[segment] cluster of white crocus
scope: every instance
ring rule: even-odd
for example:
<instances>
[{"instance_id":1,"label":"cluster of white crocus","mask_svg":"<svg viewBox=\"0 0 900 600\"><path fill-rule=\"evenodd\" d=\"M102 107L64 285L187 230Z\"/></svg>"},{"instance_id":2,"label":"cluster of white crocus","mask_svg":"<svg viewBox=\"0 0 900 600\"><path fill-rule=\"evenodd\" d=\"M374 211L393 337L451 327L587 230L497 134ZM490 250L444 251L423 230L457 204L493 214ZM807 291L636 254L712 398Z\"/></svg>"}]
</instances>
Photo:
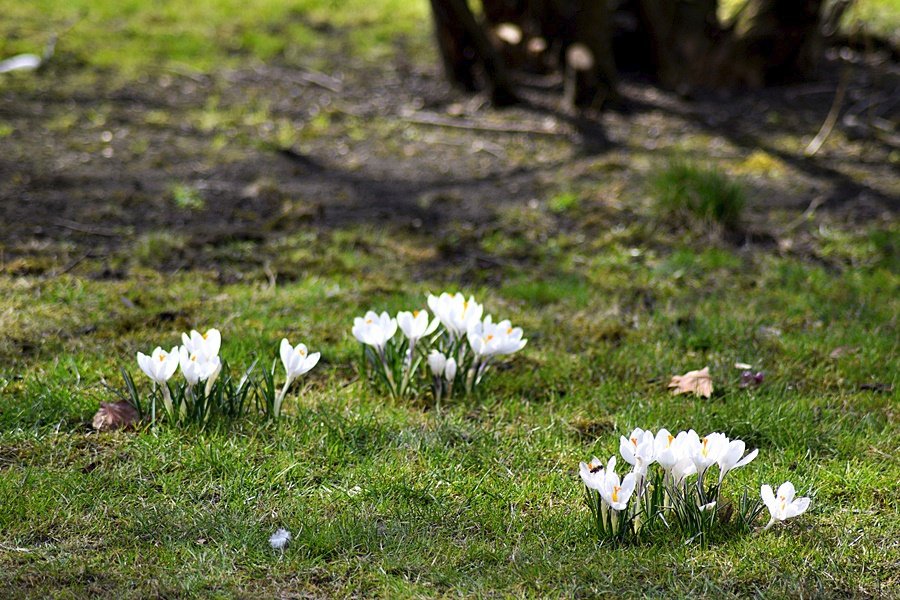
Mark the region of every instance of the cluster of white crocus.
<instances>
[{"instance_id":1,"label":"cluster of white crocus","mask_svg":"<svg viewBox=\"0 0 900 600\"><path fill-rule=\"evenodd\" d=\"M595 492L589 503L599 531L605 536L623 539L630 531L636 534L643 524L654 522L655 518L661 516L664 523L677 523L693 535L706 533L706 529L714 524L722 484L728 472L746 465L757 457L758 449L745 454L746 444L740 439L731 440L726 435L716 432L700 437L694 430L682 431L674 435L664 428L657 433L636 427L629 436L620 436L619 449L622 459L633 468L621 481L615 470L616 458L612 457L604 468L603 463L595 457L588 463L579 463L579 474L588 490ZM788 483L780 487L777 500L770 487L763 486L762 497L772 516L770 524L803 513L809 505L807 497L794 501L794 487ZM710 486L705 483L711 469L717 470L717 477ZM659 471L651 473L649 469L654 464L659 464Z\"/></svg>"},{"instance_id":2,"label":"cluster of white crocus","mask_svg":"<svg viewBox=\"0 0 900 600\"><path fill-rule=\"evenodd\" d=\"M433 376L432 387L438 405L441 397L452 395L457 377L462 380L456 388L470 394L480 382L493 358L520 351L528 341L523 338L523 331L506 320L495 323L490 315L484 316L484 307L470 296L467 300L461 293L443 293L439 296L428 295L427 304L435 318L430 319L429 310L401 311L393 319L387 312L377 313L369 310L364 316L355 318L352 330L354 337L366 347L366 362L387 386L393 396L406 396L417 392L416 371L421 362L426 360ZM399 327L403 335L399 340L395 335Z\"/></svg>"},{"instance_id":3,"label":"cluster of white crocus","mask_svg":"<svg viewBox=\"0 0 900 600\"><path fill-rule=\"evenodd\" d=\"M206 391L207 395L211 386L221 370L221 360L219 356L221 345L221 333L216 329L209 329L206 333L202 334L195 330L190 331L190 335L183 333L182 338L183 345L179 349L179 363L184 377L191 388L202 381L207 383Z\"/></svg>"},{"instance_id":4,"label":"cluster of white crocus","mask_svg":"<svg viewBox=\"0 0 900 600\"><path fill-rule=\"evenodd\" d=\"M207 403L216 381L222 369L222 361L219 355L222 339L220 331L213 328L202 334L196 330L182 334L182 345L174 347L168 352L157 346L150 356L137 352L137 361L142 371L159 387L165 409L170 418L184 418L190 410L200 406L203 410L197 411L200 419L208 419ZM304 344L291 345L287 339L283 339L280 348L280 357L286 373L285 383L280 392L271 394L267 401L273 416L277 418L280 414L281 405L290 386L296 379L310 370L316 365L320 357L320 353L310 353ZM177 394L174 399L168 382L180 367L186 386L174 388ZM197 387L200 383L206 383L202 390ZM239 387L247 383L245 376ZM155 420L155 402L152 409Z\"/></svg>"},{"instance_id":5,"label":"cluster of white crocus","mask_svg":"<svg viewBox=\"0 0 900 600\"><path fill-rule=\"evenodd\" d=\"M210 390L221 369L221 362L219 355L221 344L221 333L216 329L211 329L202 334L193 329L190 334L182 333L182 347L175 346L167 353L160 347L155 348L149 357L141 352L137 352L137 361L141 370L160 388L165 410L172 419L175 415L175 409L168 383L179 367L188 387L188 394L194 395L193 387L202 382L206 382L205 396L209 395ZM188 409L183 399L179 404L179 411L182 417Z\"/></svg>"}]
</instances>

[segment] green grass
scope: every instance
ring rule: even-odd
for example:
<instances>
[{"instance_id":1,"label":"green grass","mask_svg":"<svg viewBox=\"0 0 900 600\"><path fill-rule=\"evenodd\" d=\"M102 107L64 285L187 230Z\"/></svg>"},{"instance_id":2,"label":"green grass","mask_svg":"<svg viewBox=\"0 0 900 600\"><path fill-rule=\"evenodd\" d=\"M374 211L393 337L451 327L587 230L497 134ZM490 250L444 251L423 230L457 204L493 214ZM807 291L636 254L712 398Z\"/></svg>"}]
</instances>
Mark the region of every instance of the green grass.
<instances>
[{"instance_id":1,"label":"green grass","mask_svg":"<svg viewBox=\"0 0 900 600\"><path fill-rule=\"evenodd\" d=\"M679 160L674 160L652 175L651 184L658 206L662 214L673 221L682 223L685 228L695 228L699 225L718 225L735 231L741 224L743 208L746 202L745 193L740 183L717 169Z\"/></svg>"},{"instance_id":2,"label":"green grass","mask_svg":"<svg viewBox=\"0 0 900 600\"><path fill-rule=\"evenodd\" d=\"M897 223L888 219L854 226L818 213L789 230L798 214L774 212L759 219L792 245L738 247L691 228L672 230L669 216L701 199L700 218L739 223L734 180L702 169L655 175L676 185L640 186L652 156L598 157L594 181L565 181L568 170L539 199L509 198L487 222L449 222L437 232L381 225L318 229L298 219L267 240L198 241L186 228L147 230L118 248L82 259L67 239L35 242L33 254L0 260L0 597L588 597L896 597L900 559L900 429L897 422L900 265ZM389 57L397 34L430 48L425 2L296 0L231 2L0 0L0 55L40 49L50 31L65 29L56 58L60 65L112 70L132 77L157 68L220 71L273 58L302 66ZM761 450L758 460L729 476L728 494L790 480L814 501L809 513L767 533L716 540L708 549L661 537L623 548L600 546L592 536L577 461L614 454L619 436L636 426L723 432ZM177 343L181 331L217 325L224 333L223 355L236 371L258 358L270 365L284 336L324 353L303 394L289 395L286 419L276 427L251 418L205 431L176 428L96 434L87 426L99 403L119 397L119 366L127 366L145 391L149 389L134 360L135 352ZM474 293L490 312L524 327L529 345L494 376L483 396L449 404L439 419L421 400L393 401L370 390L357 372L358 347L349 332L352 319L368 308L392 310L424 304L425 294L446 289ZM213 97L188 109L199 132L253 127L271 108L251 98L231 113ZM710 365L717 391L711 400L670 396L665 386L671 375ZM175 214L189 215L204 198L191 183L165 180L160 199ZM325 110L307 128L276 130L270 142L279 148L336 133ZM61 137L83 126L63 103L46 128ZM766 372L761 388L739 389L738 360ZM295 536L283 553L272 551L265 540L280 526ZM144 118L150 127L175 126L178 116L150 108ZM373 120L346 116L346 137L368 135ZM779 169L754 154L728 173ZM202 254L214 268L183 269L192 253ZM91 124L104 127L105 106L97 105ZM293 198L283 210L305 211L304 198ZM374 137L386 145L400 137L389 131ZM682 184L693 196L667 199ZM261 174L263 192L278 185Z\"/></svg>"},{"instance_id":3,"label":"green grass","mask_svg":"<svg viewBox=\"0 0 900 600\"><path fill-rule=\"evenodd\" d=\"M391 55L397 39L403 36L413 43L419 52L426 51L429 39L427 2L400 0L254 0L250 3L236 0L159 1L125 0L121 2L85 0L37 0L25 3L12 0L0 0L0 11L5 16L0 28L0 56L24 52L40 52L52 33L58 33L57 61L64 63L76 62L135 76L164 69L205 71L239 64L247 60L266 61L276 58L313 67L325 51L368 60L381 60Z\"/></svg>"},{"instance_id":4,"label":"green grass","mask_svg":"<svg viewBox=\"0 0 900 600\"><path fill-rule=\"evenodd\" d=\"M352 318L369 306L394 310L424 301L425 291L457 287L450 277L415 281L411 258L386 266L379 245L394 244L384 233L352 230L314 243L313 252L339 252L343 240L365 240L339 270L313 266L296 282L269 288L262 281L221 287L198 271L166 276L134 266L128 280L106 283L77 277L0 279L4 299L0 422L0 595L145 597L152 594L197 596L274 595L286 592L346 596L513 595L563 597L594 594L747 596L885 594L891 587L898 555L897 394L865 391L864 383L897 384L897 276L876 264L836 270L795 259L686 246L645 252L622 263L615 248L598 250L598 260L542 286L513 280L501 288L475 283L467 287L492 310L524 325L530 342L480 399L453 403L441 419L414 401L392 401L371 392L355 375L356 344L348 333ZM599 547L590 534L576 463L595 453L605 458L617 449L617 436L635 426L721 430L761 449L758 461L730 476L731 493L789 479L814 498L811 513L769 533L721 540L706 550L665 538L623 548ZM237 368L256 357L273 358L281 336L303 340L324 355L301 399L289 398L288 419L277 428L249 420L203 433L168 429L97 435L84 429L99 400L113 399L119 364L136 371L134 352L176 342L180 330L214 324L224 331L223 355ZM663 387L670 375L710 364L718 391L709 401L670 396ZM766 372L766 384L755 390L739 390L735 361L748 361ZM294 539L283 554L268 548L266 538L279 526L293 531ZM620 280L614 289L580 282ZM836 359L829 354L841 345L849 350Z\"/></svg>"}]
</instances>

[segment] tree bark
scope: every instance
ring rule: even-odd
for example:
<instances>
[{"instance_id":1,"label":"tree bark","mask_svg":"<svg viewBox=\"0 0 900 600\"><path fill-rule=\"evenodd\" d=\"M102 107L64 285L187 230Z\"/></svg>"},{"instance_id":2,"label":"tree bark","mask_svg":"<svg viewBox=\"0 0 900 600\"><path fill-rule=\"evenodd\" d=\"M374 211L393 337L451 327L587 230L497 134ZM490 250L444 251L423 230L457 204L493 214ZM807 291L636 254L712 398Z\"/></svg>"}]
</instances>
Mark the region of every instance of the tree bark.
<instances>
[{"instance_id":1,"label":"tree bark","mask_svg":"<svg viewBox=\"0 0 900 600\"><path fill-rule=\"evenodd\" d=\"M480 66L483 70L485 83L495 104L504 105L513 103L516 99L510 79L503 61L472 13L466 0L431 0L436 35L441 54L448 77L451 81L469 91L473 91L479 88L476 68Z\"/></svg>"}]
</instances>

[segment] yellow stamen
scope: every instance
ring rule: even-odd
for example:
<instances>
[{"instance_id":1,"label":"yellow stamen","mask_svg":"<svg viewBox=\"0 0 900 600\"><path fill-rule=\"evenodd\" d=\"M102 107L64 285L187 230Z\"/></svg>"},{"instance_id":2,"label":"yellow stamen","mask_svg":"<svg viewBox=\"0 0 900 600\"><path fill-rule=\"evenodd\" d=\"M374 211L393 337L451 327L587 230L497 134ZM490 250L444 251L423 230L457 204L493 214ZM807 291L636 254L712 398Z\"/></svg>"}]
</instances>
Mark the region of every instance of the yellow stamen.
<instances>
[{"instance_id":1,"label":"yellow stamen","mask_svg":"<svg viewBox=\"0 0 900 600\"><path fill-rule=\"evenodd\" d=\"M613 501L614 502L618 502L618 493L621 489L621 487L619 486L613 486L613 489L611 497Z\"/></svg>"}]
</instances>

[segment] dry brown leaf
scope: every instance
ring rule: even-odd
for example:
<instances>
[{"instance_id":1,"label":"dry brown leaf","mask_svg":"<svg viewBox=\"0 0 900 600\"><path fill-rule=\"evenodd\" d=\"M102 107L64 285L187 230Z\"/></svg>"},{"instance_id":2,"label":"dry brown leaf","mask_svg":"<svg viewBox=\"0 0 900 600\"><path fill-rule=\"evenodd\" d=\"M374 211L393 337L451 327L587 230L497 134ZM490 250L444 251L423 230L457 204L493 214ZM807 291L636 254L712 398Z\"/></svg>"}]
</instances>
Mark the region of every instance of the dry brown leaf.
<instances>
[{"instance_id":1,"label":"dry brown leaf","mask_svg":"<svg viewBox=\"0 0 900 600\"><path fill-rule=\"evenodd\" d=\"M705 367L701 370L691 371L683 375L674 375L668 385L669 388L673 388L673 394L693 393L697 396L708 398L713 394L713 385L709 371L709 367Z\"/></svg>"},{"instance_id":2,"label":"dry brown leaf","mask_svg":"<svg viewBox=\"0 0 900 600\"><path fill-rule=\"evenodd\" d=\"M99 431L107 431L122 428L126 428L131 426L139 420L138 414L134 407L126 401L118 401L120 402L110 403L101 402L101 406L93 418L92 423L93 427Z\"/></svg>"}]
</instances>

